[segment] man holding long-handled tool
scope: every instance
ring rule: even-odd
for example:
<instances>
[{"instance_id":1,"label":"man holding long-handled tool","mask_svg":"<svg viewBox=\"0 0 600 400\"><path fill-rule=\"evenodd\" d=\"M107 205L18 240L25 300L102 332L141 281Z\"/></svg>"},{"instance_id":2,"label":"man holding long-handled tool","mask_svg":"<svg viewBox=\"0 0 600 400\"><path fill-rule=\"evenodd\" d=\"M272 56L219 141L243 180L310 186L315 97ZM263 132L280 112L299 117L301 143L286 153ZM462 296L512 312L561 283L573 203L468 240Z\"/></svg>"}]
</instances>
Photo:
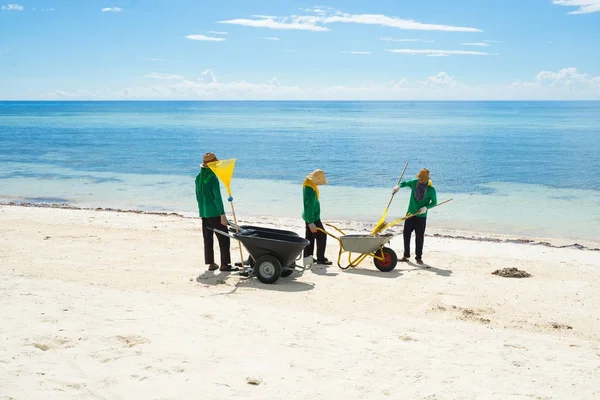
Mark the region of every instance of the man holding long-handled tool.
<instances>
[{"instance_id":1,"label":"man holding long-handled tool","mask_svg":"<svg viewBox=\"0 0 600 400\"><path fill-rule=\"evenodd\" d=\"M419 171L416 179L401 182L400 185L393 188L392 194L397 193L401 187L411 187L411 194L407 214L414 216L405 220L403 233L404 241L404 257L399 261L408 261L410 257L410 243L412 232L415 231L416 243L415 255L417 264L423 264L422 257L427 215L427 210L438 205L436 191L429 177L429 170L424 168Z\"/></svg>"},{"instance_id":2,"label":"man holding long-handled tool","mask_svg":"<svg viewBox=\"0 0 600 400\"><path fill-rule=\"evenodd\" d=\"M195 180L196 199L198 204L199 214L202 220L202 224L204 244L204 258L209 270L213 271L219 269L222 271L236 271L239 269L231 266L230 243L230 237L218 234L216 235L219 242L221 267L214 262L214 254L213 250L214 240L214 234L213 229L218 229L227 232L227 228L228 222L225 213L219 185L219 180L213 171L209 168L208 164L218 161L217 157L212 153L206 153L203 157L203 161L200 172L197 176Z\"/></svg>"}]
</instances>

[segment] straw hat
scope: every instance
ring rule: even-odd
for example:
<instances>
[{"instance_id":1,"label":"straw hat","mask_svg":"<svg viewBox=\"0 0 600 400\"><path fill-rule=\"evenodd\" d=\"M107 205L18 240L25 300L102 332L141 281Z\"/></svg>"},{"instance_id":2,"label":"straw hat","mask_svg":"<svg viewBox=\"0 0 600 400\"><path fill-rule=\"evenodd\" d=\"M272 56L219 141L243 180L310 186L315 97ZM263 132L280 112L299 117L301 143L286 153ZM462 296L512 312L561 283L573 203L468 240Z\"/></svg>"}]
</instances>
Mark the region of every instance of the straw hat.
<instances>
[{"instance_id":1,"label":"straw hat","mask_svg":"<svg viewBox=\"0 0 600 400\"><path fill-rule=\"evenodd\" d=\"M203 157L203 162L200 166L204 168L207 168L207 164L210 162L218 161L218 159L214 153L210 152L206 153L205 153Z\"/></svg>"},{"instance_id":2,"label":"straw hat","mask_svg":"<svg viewBox=\"0 0 600 400\"><path fill-rule=\"evenodd\" d=\"M316 169L316 170L309 174L307 177L310 181L317 185L327 185L328 183L327 179L326 179L324 171L319 169Z\"/></svg>"},{"instance_id":3,"label":"straw hat","mask_svg":"<svg viewBox=\"0 0 600 400\"><path fill-rule=\"evenodd\" d=\"M429 175L429 170L425 168L422 168L416 176L420 182L428 182L430 178Z\"/></svg>"}]
</instances>

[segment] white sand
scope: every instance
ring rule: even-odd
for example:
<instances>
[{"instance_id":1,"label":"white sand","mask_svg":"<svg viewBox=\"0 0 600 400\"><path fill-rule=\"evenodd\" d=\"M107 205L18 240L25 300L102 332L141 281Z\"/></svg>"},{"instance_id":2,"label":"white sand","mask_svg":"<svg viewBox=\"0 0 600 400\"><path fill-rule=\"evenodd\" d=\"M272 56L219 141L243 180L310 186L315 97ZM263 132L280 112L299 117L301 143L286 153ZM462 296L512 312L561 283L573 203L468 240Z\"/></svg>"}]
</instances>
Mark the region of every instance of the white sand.
<instances>
[{"instance_id":1,"label":"white sand","mask_svg":"<svg viewBox=\"0 0 600 400\"><path fill-rule=\"evenodd\" d=\"M0 206L0 398L29 399L188 399L549 399L599 399L600 391L600 252L426 237L424 260L433 267L428 270L402 263L390 274L378 272L369 259L357 269L343 272L334 266L280 279L274 286L228 274L205 273L199 220L155 215ZM501 278L490 273L503 267L517 267L534 275L525 279ZM337 252L337 242L328 241L328 256L331 260ZM396 237L391 246L401 255L401 237ZM237 242L232 243L232 257L238 262ZM259 385L248 384L248 379L260 381Z\"/></svg>"}]
</instances>

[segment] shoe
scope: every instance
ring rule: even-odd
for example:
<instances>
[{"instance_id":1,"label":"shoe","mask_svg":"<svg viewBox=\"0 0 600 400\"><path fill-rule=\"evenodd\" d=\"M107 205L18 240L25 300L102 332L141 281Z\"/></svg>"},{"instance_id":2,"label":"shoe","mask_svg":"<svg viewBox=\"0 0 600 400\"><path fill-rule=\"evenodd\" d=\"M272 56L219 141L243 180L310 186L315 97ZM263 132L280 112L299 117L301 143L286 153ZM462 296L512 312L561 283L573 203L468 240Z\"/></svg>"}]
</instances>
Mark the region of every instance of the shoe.
<instances>
[{"instance_id":1,"label":"shoe","mask_svg":"<svg viewBox=\"0 0 600 400\"><path fill-rule=\"evenodd\" d=\"M316 264L325 265L332 265L332 262L330 261L326 258L323 260L316 260Z\"/></svg>"},{"instance_id":2,"label":"shoe","mask_svg":"<svg viewBox=\"0 0 600 400\"><path fill-rule=\"evenodd\" d=\"M403 262L407 262L409 261L409 257L403 256L399 261Z\"/></svg>"},{"instance_id":3,"label":"shoe","mask_svg":"<svg viewBox=\"0 0 600 400\"><path fill-rule=\"evenodd\" d=\"M230 266L232 265L227 265L226 266L222 266L218 269L221 271L224 272L232 272L239 271L239 268L235 267Z\"/></svg>"},{"instance_id":4,"label":"shoe","mask_svg":"<svg viewBox=\"0 0 600 400\"><path fill-rule=\"evenodd\" d=\"M422 265L425 263L421 260L423 259L416 259L416 263L420 265Z\"/></svg>"},{"instance_id":5,"label":"shoe","mask_svg":"<svg viewBox=\"0 0 600 400\"><path fill-rule=\"evenodd\" d=\"M218 269L220 267L217 264L213 263L214 264L210 264L208 268L209 271L214 271Z\"/></svg>"}]
</instances>

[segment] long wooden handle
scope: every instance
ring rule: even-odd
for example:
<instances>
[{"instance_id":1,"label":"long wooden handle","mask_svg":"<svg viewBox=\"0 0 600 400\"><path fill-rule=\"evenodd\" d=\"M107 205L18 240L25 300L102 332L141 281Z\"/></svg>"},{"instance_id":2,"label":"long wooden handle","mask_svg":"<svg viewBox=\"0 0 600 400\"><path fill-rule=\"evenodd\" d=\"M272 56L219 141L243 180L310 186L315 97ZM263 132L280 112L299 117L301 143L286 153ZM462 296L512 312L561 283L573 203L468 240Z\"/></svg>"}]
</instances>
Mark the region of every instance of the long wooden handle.
<instances>
[{"instance_id":1,"label":"long wooden handle","mask_svg":"<svg viewBox=\"0 0 600 400\"><path fill-rule=\"evenodd\" d=\"M239 229L235 212L233 201L230 202L230 203L234 220L235 227L237 232L239 233ZM239 247L239 249L241 261L242 269L242 274L245 270L245 267L243 255L242 250L242 246L240 242Z\"/></svg>"},{"instance_id":2,"label":"long wooden handle","mask_svg":"<svg viewBox=\"0 0 600 400\"><path fill-rule=\"evenodd\" d=\"M398 185L400 184L403 176L408 165L408 162L406 162L406 163L398 181L397 184ZM386 208L387 209L388 209L394 197L395 193L393 193L390 199Z\"/></svg>"}]
</instances>

